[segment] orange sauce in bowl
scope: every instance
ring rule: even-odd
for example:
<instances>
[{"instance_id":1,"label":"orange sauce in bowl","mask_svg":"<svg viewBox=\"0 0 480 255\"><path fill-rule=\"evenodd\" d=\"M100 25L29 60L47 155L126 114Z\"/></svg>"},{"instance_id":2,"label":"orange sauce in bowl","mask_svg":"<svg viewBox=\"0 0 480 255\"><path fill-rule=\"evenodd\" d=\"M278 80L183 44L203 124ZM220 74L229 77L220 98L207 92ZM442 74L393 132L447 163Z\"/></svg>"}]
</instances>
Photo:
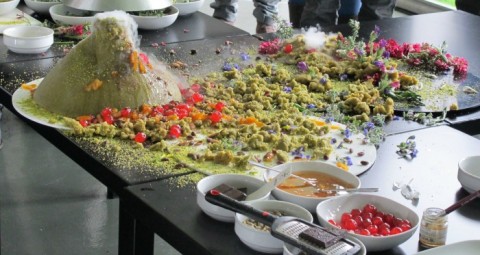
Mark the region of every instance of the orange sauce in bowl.
<instances>
[{"instance_id":1,"label":"orange sauce in bowl","mask_svg":"<svg viewBox=\"0 0 480 255\"><path fill-rule=\"evenodd\" d=\"M302 180L295 177L290 176L280 184L276 187L284 191L295 195L309 197L324 197L335 196L337 192L335 191L320 191L323 189L337 189L356 188L353 184L349 183L331 175L319 172L313 171L295 171L294 174L309 180L310 182L315 184L315 186L305 182Z\"/></svg>"}]
</instances>

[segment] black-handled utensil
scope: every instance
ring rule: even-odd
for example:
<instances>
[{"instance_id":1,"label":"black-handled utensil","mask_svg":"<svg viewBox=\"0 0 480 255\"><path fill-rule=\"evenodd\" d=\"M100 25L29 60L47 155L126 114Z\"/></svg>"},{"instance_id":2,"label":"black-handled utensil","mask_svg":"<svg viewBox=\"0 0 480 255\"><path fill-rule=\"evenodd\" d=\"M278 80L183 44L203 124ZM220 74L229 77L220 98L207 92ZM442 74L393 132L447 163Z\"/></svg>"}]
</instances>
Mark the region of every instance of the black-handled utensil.
<instances>
[{"instance_id":1,"label":"black-handled utensil","mask_svg":"<svg viewBox=\"0 0 480 255\"><path fill-rule=\"evenodd\" d=\"M227 196L215 189L213 189L206 193L205 199L209 202L216 205L242 214L255 220L267 225L271 228L270 233L275 237L281 240L301 249L309 254L316 255L350 255L357 254L361 248L359 244L343 236L343 232L333 232L314 224L298 218L285 216L279 217L275 216L268 212L259 210L247 204L239 202Z\"/></svg>"}]
</instances>

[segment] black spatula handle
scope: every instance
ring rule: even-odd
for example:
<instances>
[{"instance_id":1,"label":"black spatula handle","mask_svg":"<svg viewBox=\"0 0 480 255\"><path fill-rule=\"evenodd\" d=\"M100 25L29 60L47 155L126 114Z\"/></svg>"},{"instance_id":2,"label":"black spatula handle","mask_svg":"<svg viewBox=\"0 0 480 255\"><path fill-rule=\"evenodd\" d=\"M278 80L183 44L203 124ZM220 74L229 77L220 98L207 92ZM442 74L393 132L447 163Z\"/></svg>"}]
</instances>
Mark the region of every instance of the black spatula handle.
<instances>
[{"instance_id":1,"label":"black spatula handle","mask_svg":"<svg viewBox=\"0 0 480 255\"><path fill-rule=\"evenodd\" d=\"M250 218L260 222L269 226L271 226L277 217L268 212L256 209L249 205L238 201L227 196L215 189L212 189L206 193L205 198L208 202L232 211L240 213Z\"/></svg>"}]
</instances>

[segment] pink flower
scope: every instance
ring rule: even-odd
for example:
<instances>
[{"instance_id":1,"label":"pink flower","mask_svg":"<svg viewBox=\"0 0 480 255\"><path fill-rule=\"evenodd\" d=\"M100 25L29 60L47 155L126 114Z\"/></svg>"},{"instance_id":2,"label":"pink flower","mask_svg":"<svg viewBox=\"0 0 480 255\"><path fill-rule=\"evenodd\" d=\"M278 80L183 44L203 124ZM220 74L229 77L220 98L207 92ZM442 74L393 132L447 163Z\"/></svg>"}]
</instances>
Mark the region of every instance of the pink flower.
<instances>
[{"instance_id":1,"label":"pink flower","mask_svg":"<svg viewBox=\"0 0 480 255\"><path fill-rule=\"evenodd\" d=\"M275 38L275 39L271 41L267 41L263 42L259 45L259 50L257 51L261 54L277 54L280 49L280 42L278 38Z\"/></svg>"},{"instance_id":2,"label":"pink flower","mask_svg":"<svg viewBox=\"0 0 480 255\"><path fill-rule=\"evenodd\" d=\"M79 24L80 25L74 25L73 28L73 32L74 34L79 36L83 35L83 25Z\"/></svg>"},{"instance_id":3,"label":"pink flower","mask_svg":"<svg viewBox=\"0 0 480 255\"><path fill-rule=\"evenodd\" d=\"M394 81L390 83L390 86L395 89L401 88L400 87L400 83L397 79L397 81Z\"/></svg>"},{"instance_id":4,"label":"pink flower","mask_svg":"<svg viewBox=\"0 0 480 255\"><path fill-rule=\"evenodd\" d=\"M139 53L139 57L143 63L144 63L148 65L149 64L149 60L148 56L144 53Z\"/></svg>"}]
</instances>

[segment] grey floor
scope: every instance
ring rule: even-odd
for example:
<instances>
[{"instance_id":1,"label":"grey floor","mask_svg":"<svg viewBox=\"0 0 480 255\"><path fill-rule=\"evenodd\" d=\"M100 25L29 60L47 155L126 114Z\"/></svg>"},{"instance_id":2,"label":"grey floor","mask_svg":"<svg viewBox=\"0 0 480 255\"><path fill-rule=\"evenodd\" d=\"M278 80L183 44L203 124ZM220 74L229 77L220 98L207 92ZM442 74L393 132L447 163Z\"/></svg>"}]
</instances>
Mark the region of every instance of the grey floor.
<instances>
[{"instance_id":1,"label":"grey floor","mask_svg":"<svg viewBox=\"0 0 480 255\"><path fill-rule=\"evenodd\" d=\"M118 226L118 199L106 199L106 188L75 163L29 127L7 110L4 110L2 128L4 145L0 152L0 234L1 246L0 253L4 255L76 255L117 254ZM239 21L235 25L249 32L254 33L255 21L252 15L253 7L251 0L240 0ZM178 253L156 236L155 243L155 254L171 255ZM287 0L283 0L280 4L280 16L284 19L288 19ZM210 15L212 11L208 6L210 1L206 0L202 11Z\"/></svg>"}]
</instances>

